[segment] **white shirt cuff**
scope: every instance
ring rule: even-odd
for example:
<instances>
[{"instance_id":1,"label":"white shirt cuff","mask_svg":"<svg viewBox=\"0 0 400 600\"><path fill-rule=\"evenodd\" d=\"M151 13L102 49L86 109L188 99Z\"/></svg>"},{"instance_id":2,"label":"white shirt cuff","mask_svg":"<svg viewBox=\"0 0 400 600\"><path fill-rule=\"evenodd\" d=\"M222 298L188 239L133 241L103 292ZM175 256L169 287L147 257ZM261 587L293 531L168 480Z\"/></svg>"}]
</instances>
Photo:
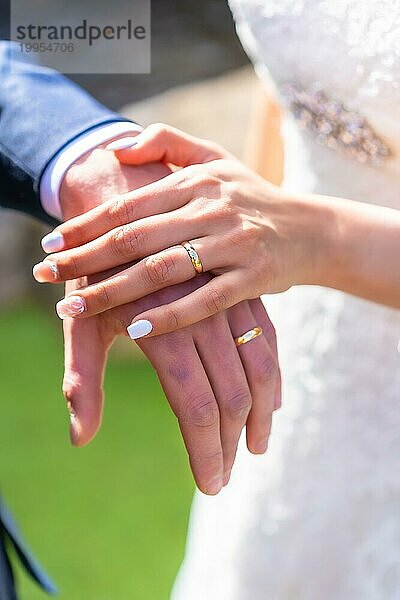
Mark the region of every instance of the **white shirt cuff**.
<instances>
[{"instance_id":1,"label":"white shirt cuff","mask_svg":"<svg viewBox=\"0 0 400 600\"><path fill-rule=\"evenodd\" d=\"M62 221L62 213L60 205L59 196L60 190L64 176L72 164L88 152L99 146L116 138L122 137L125 134L140 133L143 129L140 125L130 122L124 121L118 121L112 123L101 125L82 134L67 145L57 154L53 158L47 166L41 178L40 185L40 198L43 209L51 216Z\"/></svg>"}]
</instances>

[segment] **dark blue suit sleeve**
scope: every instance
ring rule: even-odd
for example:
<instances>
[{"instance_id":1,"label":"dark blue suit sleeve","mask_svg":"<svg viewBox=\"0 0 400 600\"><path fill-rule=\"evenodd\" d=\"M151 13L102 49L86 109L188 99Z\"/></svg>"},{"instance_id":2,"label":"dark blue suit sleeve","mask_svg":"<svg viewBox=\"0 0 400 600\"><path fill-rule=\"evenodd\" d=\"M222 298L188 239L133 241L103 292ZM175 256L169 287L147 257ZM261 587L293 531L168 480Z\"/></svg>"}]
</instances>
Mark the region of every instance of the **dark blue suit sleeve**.
<instances>
[{"instance_id":1,"label":"dark blue suit sleeve","mask_svg":"<svg viewBox=\"0 0 400 600\"><path fill-rule=\"evenodd\" d=\"M94 127L111 122L125 120L100 104L75 84L55 71L29 61L19 50L19 46L9 42L0 42L0 206L21 210L50 223L54 222L42 209L39 196L39 183L46 166L55 154L76 137Z\"/></svg>"}]
</instances>

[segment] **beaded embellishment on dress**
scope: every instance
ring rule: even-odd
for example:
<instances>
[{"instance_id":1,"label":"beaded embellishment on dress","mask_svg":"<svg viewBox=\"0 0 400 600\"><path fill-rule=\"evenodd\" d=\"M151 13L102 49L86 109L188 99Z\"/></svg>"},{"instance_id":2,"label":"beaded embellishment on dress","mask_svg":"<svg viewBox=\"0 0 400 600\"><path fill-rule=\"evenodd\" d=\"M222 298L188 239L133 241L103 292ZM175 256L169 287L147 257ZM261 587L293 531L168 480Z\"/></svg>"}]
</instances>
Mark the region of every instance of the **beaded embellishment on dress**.
<instances>
[{"instance_id":1,"label":"beaded embellishment on dress","mask_svg":"<svg viewBox=\"0 0 400 600\"><path fill-rule=\"evenodd\" d=\"M376 167L381 166L385 159L391 156L390 148L379 138L366 120L357 113L346 108L344 104L328 97L322 89L316 85L306 88L294 83L288 83L282 87L283 94L288 99L291 110L302 128L307 128L315 134L318 143L333 149L342 149L349 157Z\"/></svg>"}]
</instances>

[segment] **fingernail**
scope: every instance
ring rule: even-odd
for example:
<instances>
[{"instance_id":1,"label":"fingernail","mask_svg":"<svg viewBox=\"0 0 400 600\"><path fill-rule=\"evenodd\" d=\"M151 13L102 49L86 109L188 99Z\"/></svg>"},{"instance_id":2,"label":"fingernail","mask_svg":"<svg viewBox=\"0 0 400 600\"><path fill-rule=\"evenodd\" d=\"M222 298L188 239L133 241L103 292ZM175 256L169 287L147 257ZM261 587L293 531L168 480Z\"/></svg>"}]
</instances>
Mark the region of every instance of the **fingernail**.
<instances>
[{"instance_id":1,"label":"fingernail","mask_svg":"<svg viewBox=\"0 0 400 600\"><path fill-rule=\"evenodd\" d=\"M67 406L69 414L70 424L70 437L72 445L78 445L81 432L81 428L80 423L74 411L70 402L68 401Z\"/></svg>"},{"instance_id":2,"label":"fingernail","mask_svg":"<svg viewBox=\"0 0 400 600\"><path fill-rule=\"evenodd\" d=\"M74 317L78 315L83 313L86 309L86 303L83 297L75 296L70 296L58 302L56 306L56 311L60 319L64 319L70 317Z\"/></svg>"},{"instance_id":3,"label":"fingernail","mask_svg":"<svg viewBox=\"0 0 400 600\"><path fill-rule=\"evenodd\" d=\"M57 280L59 275L57 265L53 262L48 260L44 260L34 266L32 272L35 279L38 283L48 282L52 280Z\"/></svg>"},{"instance_id":4,"label":"fingernail","mask_svg":"<svg viewBox=\"0 0 400 600\"><path fill-rule=\"evenodd\" d=\"M132 340L138 339L147 335L152 332L153 326L150 321L146 320L140 320L131 324L127 329L128 334Z\"/></svg>"},{"instance_id":5,"label":"fingernail","mask_svg":"<svg viewBox=\"0 0 400 600\"><path fill-rule=\"evenodd\" d=\"M124 137L126 138L121 138L114 141L107 145L105 149L108 150L113 151L131 148L137 144L137 142L134 137Z\"/></svg>"},{"instance_id":6,"label":"fingernail","mask_svg":"<svg viewBox=\"0 0 400 600\"><path fill-rule=\"evenodd\" d=\"M41 244L43 249L46 253L57 252L63 249L65 245L63 235L57 231L53 231L47 235L42 239Z\"/></svg>"},{"instance_id":7,"label":"fingernail","mask_svg":"<svg viewBox=\"0 0 400 600\"><path fill-rule=\"evenodd\" d=\"M209 482L206 488L206 493L209 495L214 495L218 494L221 490L223 486L223 481L221 476L216 476Z\"/></svg>"}]
</instances>

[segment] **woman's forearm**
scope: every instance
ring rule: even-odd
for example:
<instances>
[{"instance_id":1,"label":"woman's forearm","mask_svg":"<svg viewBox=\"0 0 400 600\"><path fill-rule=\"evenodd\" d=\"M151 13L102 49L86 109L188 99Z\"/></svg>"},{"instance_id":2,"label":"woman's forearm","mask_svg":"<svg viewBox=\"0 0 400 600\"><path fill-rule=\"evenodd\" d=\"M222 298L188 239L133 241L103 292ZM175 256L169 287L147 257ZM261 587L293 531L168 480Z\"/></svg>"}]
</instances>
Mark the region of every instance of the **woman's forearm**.
<instances>
[{"instance_id":1,"label":"woman's forearm","mask_svg":"<svg viewBox=\"0 0 400 600\"><path fill-rule=\"evenodd\" d=\"M321 198L316 199L324 208L321 212L321 219L326 219L326 215L330 214L330 223L322 223L317 234L320 238L324 250L322 254L325 257L314 283L338 289L380 303L400 308L400 211L384 207L367 205L357 202L335 198ZM329 212L325 209L329 206Z\"/></svg>"}]
</instances>

